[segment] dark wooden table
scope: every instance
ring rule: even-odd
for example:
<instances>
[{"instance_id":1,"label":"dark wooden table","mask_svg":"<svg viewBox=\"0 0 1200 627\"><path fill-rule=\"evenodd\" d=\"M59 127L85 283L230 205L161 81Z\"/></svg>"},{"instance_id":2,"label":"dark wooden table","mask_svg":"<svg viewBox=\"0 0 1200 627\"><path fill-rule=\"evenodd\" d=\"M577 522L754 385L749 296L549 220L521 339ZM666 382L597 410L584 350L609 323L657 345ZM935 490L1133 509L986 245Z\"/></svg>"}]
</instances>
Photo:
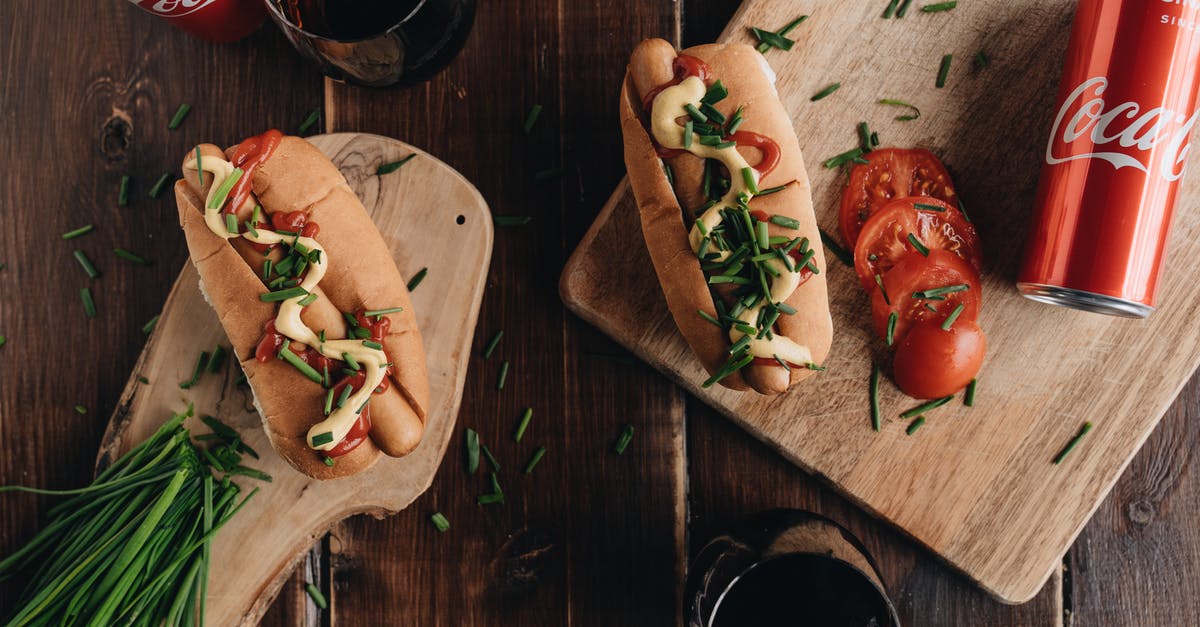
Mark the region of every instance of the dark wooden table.
<instances>
[{"instance_id":1,"label":"dark wooden table","mask_svg":"<svg viewBox=\"0 0 1200 627\"><path fill-rule=\"evenodd\" d=\"M555 286L564 260L623 174L614 103L629 49L644 37L661 36L688 44L711 41L738 5L734 0L596 2L517 0L483 1L466 51L433 82L408 90L371 91L326 83L271 27L236 45L216 46L197 41L118 0L63 2L5 0L0 11L8 35L0 51L0 152L9 156L0 173L0 333L9 339L0 351L0 482L71 488L88 480L98 440L144 341L141 326L155 314L187 256L169 193L154 201L146 193L159 174L175 170L180 152L201 139L228 145L270 126L292 131L312 108L324 106L324 128L392 135L432 152L473 180L497 213L535 215L530 227L498 230L476 344L504 329L498 355L513 364L504 392L495 391L497 360L473 355L458 425L477 429L485 442L506 442L523 407L536 409L526 438L550 450L534 475L518 477L526 453L498 443L508 503L484 508L473 503L486 479L463 472L458 435L432 488L405 511L384 521L357 517L337 527L284 589L265 624L421 625L666 625L678 621L685 562L709 538L744 515L779 505L816 510L849 526L875 554L905 625L1183 625L1200 623L1200 466L1191 453L1200 441L1200 380L1193 378L1068 554L1063 569L1032 602L1018 607L998 604L886 525L875 521L640 363L620 363L588 355L620 353L610 341L563 310ZM6 554L32 535L50 499L5 494L0 500L0 554ZM317 580L331 596L331 611L319 613L302 590L307 577ZM90 281L70 257L76 247L90 254L103 276ZM608 449L627 421L638 430L624 457ZM149 269L122 262L110 255L118 245L152 258ZM522 135L519 122L534 102L546 108L532 136ZM570 173L558 183L536 184L532 173L562 164ZM166 122L181 101L195 107L181 130L168 131ZM85 319L78 299L83 285L95 292L99 317ZM117 207L117 185L124 173L135 179L130 206ZM85 238L64 242L58 235L89 222L98 228ZM427 520L430 512L443 511L454 526L442 535ZM0 592L0 608L15 592L7 585Z\"/></svg>"}]
</instances>

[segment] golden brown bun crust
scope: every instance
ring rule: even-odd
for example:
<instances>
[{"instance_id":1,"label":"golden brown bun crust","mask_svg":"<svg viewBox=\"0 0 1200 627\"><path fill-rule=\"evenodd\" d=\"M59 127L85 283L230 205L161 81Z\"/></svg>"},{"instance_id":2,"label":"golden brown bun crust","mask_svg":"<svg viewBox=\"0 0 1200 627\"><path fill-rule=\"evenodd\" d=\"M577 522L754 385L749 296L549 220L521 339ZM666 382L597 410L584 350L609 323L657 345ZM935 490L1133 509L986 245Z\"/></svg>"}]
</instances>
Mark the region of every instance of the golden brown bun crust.
<instances>
[{"instance_id":1,"label":"golden brown bun crust","mask_svg":"<svg viewBox=\"0 0 1200 627\"><path fill-rule=\"evenodd\" d=\"M279 360L258 362L253 355L264 325L278 313L276 304L260 302L258 295L267 291L260 277L264 257L240 239L230 244L210 231L203 219L203 202L208 190L192 170L184 169L185 179L175 184L180 223L207 296L222 323L248 378L272 446L296 469L319 480L347 476L370 467L383 452L397 457L409 453L419 444L423 431L429 392L424 351L405 283L376 228L336 167L315 148L300 138L285 137L273 154L255 172L251 187L266 213L304 211L321 227L316 238L326 250L330 265L317 291L319 298L302 313L303 322L335 339L347 336L341 312L402 306L405 311L388 315L391 326L383 344L396 369L386 392L371 397L372 437L351 452L337 458L333 468L326 465L319 454L308 447L305 437L309 427L323 419L324 389L311 383L291 366ZM222 157L228 153L211 144L200 145L202 156ZM248 219L253 202L239 210L241 219ZM194 158L190 151L183 163Z\"/></svg>"},{"instance_id":2,"label":"golden brown bun crust","mask_svg":"<svg viewBox=\"0 0 1200 627\"><path fill-rule=\"evenodd\" d=\"M647 118L641 107L641 95L673 78L672 62L677 54L669 42L651 38L635 48L621 94L620 111L628 176L640 210L643 234L670 309L682 334L710 374L728 360L729 336L697 315L697 309L716 314L707 283L690 244L680 202L692 212L705 202L701 196L702 160L687 154L670 160L675 180L674 190L666 178L643 120ZM728 97L714 106L728 116L739 106L744 106L745 123L739 128L764 135L777 141L783 154L779 165L759 183L764 188L787 184L786 190L751 200L751 208L794 218L801 224L797 231L770 224L770 235L805 236L815 251L814 262L820 273L806 280L786 301L798 310L797 315L781 316L777 324L782 334L808 347L818 365L826 360L832 340L832 322L829 312L825 260L811 201L811 192L800 149L790 118L778 99L771 80L762 70L762 56L752 46L737 44L695 46L680 52L703 60L730 91ZM781 367L753 365L721 382L728 387L744 390L747 383L761 394L778 394L815 372L806 368L793 368L790 374ZM752 165L760 158L756 148L738 147Z\"/></svg>"}]
</instances>

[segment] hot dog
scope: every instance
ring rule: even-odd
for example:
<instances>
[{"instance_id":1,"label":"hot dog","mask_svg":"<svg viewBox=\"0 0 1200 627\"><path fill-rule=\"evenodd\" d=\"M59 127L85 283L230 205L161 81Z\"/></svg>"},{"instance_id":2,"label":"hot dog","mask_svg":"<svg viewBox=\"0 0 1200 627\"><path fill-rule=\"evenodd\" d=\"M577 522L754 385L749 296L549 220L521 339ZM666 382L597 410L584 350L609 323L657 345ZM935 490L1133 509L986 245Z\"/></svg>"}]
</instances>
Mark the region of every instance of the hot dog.
<instances>
[{"instance_id":1,"label":"hot dog","mask_svg":"<svg viewBox=\"0 0 1200 627\"><path fill-rule=\"evenodd\" d=\"M620 112L628 177L638 205L643 234L668 305L680 331L711 376L702 385L720 384L740 391L749 387L762 394L779 394L821 368L833 340L823 250L812 207L810 186L793 126L774 88L774 76L759 52L747 45L704 45L677 52L667 41L652 39L641 43L633 52L621 93Z\"/></svg>"},{"instance_id":2,"label":"hot dog","mask_svg":"<svg viewBox=\"0 0 1200 627\"><path fill-rule=\"evenodd\" d=\"M203 143L183 157L183 177L175 186L180 223L206 298L215 309L246 375L272 446L298 471L318 479L344 477L367 469L384 454L397 457L415 450L423 434L429 391L423 345L405 283L378 231L337 168L309 142L271 130L227 150Z\"/></svg>"}]
</instances>

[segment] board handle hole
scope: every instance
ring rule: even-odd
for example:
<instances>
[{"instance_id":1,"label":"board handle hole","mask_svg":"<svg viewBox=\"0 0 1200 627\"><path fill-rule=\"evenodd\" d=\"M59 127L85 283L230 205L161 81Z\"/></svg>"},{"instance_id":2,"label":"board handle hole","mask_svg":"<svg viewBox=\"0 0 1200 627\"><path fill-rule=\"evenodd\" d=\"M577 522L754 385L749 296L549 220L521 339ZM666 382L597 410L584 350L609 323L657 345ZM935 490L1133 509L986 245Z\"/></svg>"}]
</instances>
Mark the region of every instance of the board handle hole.
<instances>
[{"instance_id":1,"label":"board handle hole","mask_svg":"<svg viewBox=\"0 0 1200 627\"><path fill-rule=\"evenodd\" d=\"M466 220L464 215L458 215L456 218L456 224L460 225L464 224Z\"/></svg>"}]
</instances>

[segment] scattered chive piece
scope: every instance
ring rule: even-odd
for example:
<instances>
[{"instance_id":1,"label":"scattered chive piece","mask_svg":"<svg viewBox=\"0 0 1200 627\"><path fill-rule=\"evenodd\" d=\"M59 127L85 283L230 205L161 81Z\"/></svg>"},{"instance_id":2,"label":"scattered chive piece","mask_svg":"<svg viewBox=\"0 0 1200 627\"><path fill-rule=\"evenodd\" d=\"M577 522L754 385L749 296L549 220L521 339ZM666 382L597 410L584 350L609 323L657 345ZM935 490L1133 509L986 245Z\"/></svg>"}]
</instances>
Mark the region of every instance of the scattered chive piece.
<instances>
[{"instance_id":1,"label":"scattered chive piece","mask_svg":"<svg viewBox=\"0 0 1200 627\"><path fill-rule=\"evenodd\" d=\"M332 442L333 438L332 432L324 432L316 435L311 438L311 443L314 447L323 445Z\"/></svg>"},{"instance_id":2,"label":"scattered chive piece","mask_svg":"<svg viewBox=\"0 0 1200 627\"><path fill-rule=\"evenodd\" d=\"M93 298L90 289L85 287L80 290L81 300L82 300L85 313L89 318L96 318L97 312Z\"/></svg>"},{"instance_id":3,"label":"scattered chive piece","mask_svg":"<svg viewBox=\"0 0 1200 627\"><path fill-rule=\"evenodd\" d=\"M478 470L480 455L480 447L478 433L472 429L467 428L465 432L465 452L467 469L468 473L473 474Z\"/></svg>"},{"instance_id":4,"label":"scattered chive piece","mask_svg":"<svg viewBox=\"0 0 1200 627\"><path fill-rule=\"evenodd\" d=\"M886 344L891 347L894 343L895 336L894 338L895 329L898 319L897 313L893 311L889 315L887 325L886 340Z\"/></svg>"},{"instance_id":5,"label":"scattered chive piece","mask_svg":"<svg viewBox=\"0 0 1200 627\"><path fill-rule=\"evenodd\" d=\"M62 234L61 236L63 240L69 240L87 234L94 230L94 225L90 224L86 225Z\"/></svg>"},{"instance_id":6,"label":"scattered chive piece","mask_svg":"<svg viewBox=\"0 0 1200 627\"><path fill-rule=\"evenodd\" d=\"M964 283L937 288L933 288L918 292L914 292L912 296L917 299L929 299L957 292L967 291L971 288L969 284Z\"/></svg>"},{"instance_id":7,"label":"scattered chive piece","mask_svg":"<svg viewBox=\"0 0 1200 627\"><path fill-rule=\"evenodd\" d=\"M836 91L841 87L841 83L833 83L815 94L810 99L811 102L816 102L830 95Z\"/></svg>"},{"instance_id":8,"label":"scattered chive piece","mask_svg":"<svg viewBox=\"0 0 1200 627\"><path fill-rule=\"evenodd\" d=\"M903 0L895 14L895 18L904 18L910 5L912 0Z\"/></svg>"},{"instance_id":9,"label":"scattered chive piece","mask_svg":"<svg viewBox=\"0 0 1200 627\"><path fill-rule=\"evenodd\" d=\"M922 414L930 410L944 405L954 398L953 394L941 398L932 400L905 411L899 415L902 418L911 418Z\"/></svg>"},{"instance_id":10,"label":"scattered chive piece","mask_svg":"<svg viewBox=\"0 0 1200 627\"><path fill-rule=\"evenodd\" d=\"M212 194L212 198L207 201L206 206L207 209L217 209L223 207L231 190L244 173L243 169L237 168L233 168L228 176L222 182Z\"/></svg>"},{"instance_id":11,"label":"scattered chive piece","mask_svg":"<svg viewBox=\"0 0 1200 627\"><path fill-rule=\"evenodd\" d=\"M819 230L820 237L826 248L830 250L838 259L847 266L853 268L854 262L852 254L843 248L828 234L823 230Z\"/></svg>"},{"instance_id":12,"label":"scattered chive piece","mask_svg":"<svg viewBox=\"0 0 1200 627\"><path fill-rule=\"evenodd\" d=\"M481 444L480 447L481 451L486 459L487 459L493 471L498 471L501 467L500 465L486 445Z\"/></svg>"},{"instance_id":13,"label":"scattered chive piece","mask_svg":"<svg viewBox=\"0 0 1200 627\"><path fill-rule=\"evenodd\" d=\"M782 191L787 188L788 184L782 185L762 190L756 196L764 196L776 193Z\"/></svg>"},{"instance_id":14,"label":"scattered chive piece","mask_svg":"<svg viewBox=\"0 0 1200 627\"><path fill-rule=\"evenodd\" d=\"M524 226L531 222L532 218L531 216L493 216L494 226L503 227Z\"/></svg>"},{"instance_id":15,"label":"scattered chive piece","mask_svg":"<svg viewBox=\"0 0 1200 627\"><path fill-rule=\"evenodd\" d=\"M209 356L207 352L201 352L193 371L191 378L179 384L180 389L188 389L195 385L198 381L208 360Z\"/></svg>"},{"instance_id":16,"label":"scattered chive piece","mask_svg":"<svg viewBox=\"0 0 1200 627\"><path fill-rule=\"evenodd\" d=\"M0 335L0 347L2 347L6 344L7 340L6 336Z\"/></svg>"},{"instance_id":17,"label":"scattered chive piece","mask_svg":"<svg viewBox=\"0 0 1200 627\"><path fill-rule=\"evenodd\" d=\"M520 442L531 420L533 413L532 408L526 408L524 411L513 436L515 442Z\"/></svg>"},{"instance_id":18,"label":"scattered chive piece","mask_svg":"<svg viewBox=\"0 0 1200 627\"><path fill-rule=\"evenodd\" d=\"M136 379L141 383L144 384L148 384L150 383L149 379L144 376L140 376Z\"/></svg>"},{"instance_id":19,"label":"scattered chive piece","mask_svg":"<svg viewBox=\"0 0 1200 627\"><path fill-rule=\"evenodd\" d=\"M127 206L129 197L131 178L127 175L122 175L120 183L118 197L118 206Z\"/></svg>"},{"instance_id":20,"label":"scattered chive piece","mask_svg":"<svg viewBox=\"0 0 1200 627\"><path fill-rule=\"evenodd\" d=\"M365 347L377 350L382 350L383 347L381 343L373 341L368 340L364 340L362 343Z\"/></svg>"},{"instance_id":21,"label":"scattered chive piece","mask_svg":"<svg viewBox=\"0 0 1200 627\"><path fill-rule=\"evenodd\" d=\"M685 123L682 138L682 144L684 149L689 149L692 144L694 132L694 121L689 118Z\"/></svg>"},{"instance_id":22,"label":"scattered chive piece","mask_svg":"<svg viewBox=\"0 0 1200 627\"><path fill-rule=\"evenodd\" d=\"M88 276L93 279L99 277L99 273L83 251L76 249L73 253L73 255Z\"/></svg>"},{"instance_id":23,"label":"scattered chive piece","mask_svg":"<svg viewBox=\"0 0 1200 627\"><path fill-rule=\"evenodd\" d=\"M715 82L707 89L706 94L702 97L701 102L709 105L714 104L724 99L728 96L728 91L720 79Z\"/></svg>"},{"instance_id":24,"label":"scattered chive piece","mask_svg":"<svg viewBox=\"0 0 1200 627\"><path fill-rule=\"evenodd\" d=\"M924 424L926 419L923 415L919 415L906 427L906 435L910 436L914 433Z\"/></svg>"},{"instance_id":25,"label":"scattered chive piece","mask_svg":"<svg viewBox=\"0 0 1200 627\"><path fill-rule=\"evenodd\" d=\"M796 42L776 32L766 30L755 27L750 28L752 33L760 43L760 47L767 46L767 49L776 48L786 51L790 50Z\"/></svg>"},{"instance_id":26,"label":"scattered chive piece","mask_svg":"<svg viewBox=\"0 0 1200 627\"><path fill-rule=\"evenodd\" d=\"M546 453L546 446L540 446L533 454L522 472L527 475L530 474Z\"/></svg>"},{"instance_id":27,"label":"scattered chive piece","mask_svg":"<svg viewBox=\"0 0 1200 627\"><path fill-rule=\"evenodd\" d=\"M530 134L538 119L543 109L542 104L534 104L528 112L523 124L523 132L526 136Z\"/></svg>"},{"instance_id":28,"label":"scattered chive piece","mask_svg":"<svg viewBox=\"0 0 1200 627\"><path fill-rule=\"evenodd\" d=\"M869 153L873 149L872 138L871 140L872 134L866 121L858 123L857 129L860 139L860 143L865 153Z\"/></svg>"},{"instance_id":29,"label":"scattered chive piece","mask_svg":"<svg viewBox=\"0 0 1200 627\"><path fill-rule=\"evenodd\" d=\"M809 370L816 371L826 371L828 367L819 365L815 363L809 362L804 367Z\"/></svg>"},{"instance_id":30,"label":"scattered chive piece","mask_svg":"<svg viewBox=\"0 0 1200 627\"><path fill-rule=\"evenodd\" d=\"M755 195L759 194L759 190L753 168L749 167L746 167L741 170L742 177L747 189L751 194Z\"/></svg>"},{"instance_id":31,"label":"scattered chive piece","mask_svg":"<svg viewBox=\"0 0 1200 627\"><path fill-rule=\"evenodd\" d=\"M323 460L326 466L330 467L334 467L336 463L335 459L331 457L325 456Z\"/></svg>"},{"instance_id":32,"label":"scattered chive piece","mask_svg":"<svg viewBox=\"0 0 1200 627\"><path fill-rule=\"evenodd\" d=\"M822 166L827 169L830 169L842 166L857 159L860 159L863 153L862 148L856 148L835 156L823 162Z\"/></svg>"},{"instance_id":33,"label":"scattered chive piece","mask_svg":"<svg viewBox=\"0 0 1200 627\"><path fill-rule=\"evenodd\" d=\"M403 307L393 307L379 310L368 310L364 312L364 317L380 317L387 314L403 312Z\"/></svg>"},{"instance_id":34,"label":"scattered chive piece","mask_svg":"<svg viewBox=\"0 0 1200 627\"><path fill-rule=\"evenodd\" d=\"M913 203L913 207L916 209L921 210L937 212L943 212L946 210L942 207L937 205L928 204L924 203Z\"/></svg>"},{"instance_id":35,"label":"scattered chive piece","mask_svg":"<svg viewBox=\"0 0 1200 627\"><path fill-rule=\"evenodd\" d=\"M209 373L216 373L223 364L227 353L223 346L218 344L210 355L206 365L206 371Z\"/></svg>"},{"instance_id":36,"label":"scattered chive piece","mask_svg":"<svg viewBox=\"0 0 1200 627\"><path fill-rule=\"evenodd\" d=\"M79 414L84 416L87 412L87 407L78 404L74 406L74 411Z\"/></svg>"},{"instance_id":37,"label":"scattered chive piece","mask_svg":"<svg viewBox=\"0 0 1200 627\"><path fill-rule=\"evenodd\" d=\"M508 361L504 361L501 365L498 376L497 383L497 390L503 390L507 377L510 365Z\"/></svg>"},{"instance_id":38,"label":"scattered chive piece","mask_svg":"<svg viewBox=\"0 0 1200 627\"><path fill-rule=\"evenodd\" d=\"M322 112L321 107L314 108L297 128L298 134L304 134L315 124L319 121Z\"/></svg>"},{"instance_id":39,"label":"scattered chive piece","mask_svg":"<svg viewBox=\"0 0 1200 627\"><path fill-rule=\"evenodd\" d=\"M323 411L325 416L329 416L332 412L332 408L334 392L334 388L329 388L326 393L326 397Z\"/></svg>"},{"instance_id":40,"label":"scattered chive piece","mask_svg":"<svg viewBox=\"0 0 1200 627\"><path fill-rule=\"evenodd\" d=\"M788 34L802 23L808 19L809 15L802 15L790 22L778 31L775 31L776 34L782 37ZM757 48L758 52L765 54L772 47L772 44L765 42L758 44Z\"/></svg>"},{"instance_id":41,"label":"scattered chive piece","mask_svg":"<svg viewBox=\"0 0 1200 627\"><path fill-rule=\"evenodd\" d=\"M430 516L430 520L439 532L445 532L450 528L450 524L447 518L440 512L436 512Z\"/></svg>"},{"instance_id":42,"label":"scattered chive piece","mask_svg":"<svg viewBox=\"0 0 1200 627\"><path fill-rule=\"evenodd\" d=\"M923 256L929 257L929 250L914 234L910 232L907 237L908 240L917 251Z\"/></svg>"},{"instance_id":43,"label":"scattered chive piece","mask_svg":"<svg viewBox=\"0 0 1200 627\"><path fill-rule=\"evenodd\" d=\"M753 361L754 357L750 353L742 356L734 355L715 373L702 383L702 388L708 388L724 379L748 365Z\"/></svg>"},{"instance_id":44,"label":"scattered chive piece","mask_svg":"<svg viewBox=\"0 0 1200 627\"><path fill-rule=\"evenodd\" d=\"M614 445L614 451L619 455L623 455L634 434L634 428L631 424L626 424Z\"/></svg>"},{"instance_id":45,"label":"scattered chive piece","mask_svg":"<svg viewBox=\"0 0 1200 627\"><path fill-rule=\"evenodd\" d=\"M310 293L298 302L298 304L303 307L306 307L312 304L318 299L318 295L315 293Z\"/></svg>"},{"instance_id":46,"label":"scattered chive piece","mask_svg":"<svg viewBox=\"0 0 1200 627\"><path fill-rule=\"evenodd\" d=\"M964 303L959 303L941 325L941 328L948 331L964 309L965 307Z\"/></svg>"},{"instance_id":47,"label":"scattered chive piece","mask_svg":"<svg viewBox=\"0 0 1200 627\"><path fill-rule=\"evenodd\" d=\"M322 610L326 610L328 607L327 601L320 589L315 585L311 583L306 583L306 591L315 604Z\"/></svg>"},{"instance_id":48,"label":"scattered chive piece","mask_svg":"<svg viewBox=\"0 0 1200 627\"><path fill-rule=\"evenodd\" d=\"M286 346L281 349L280 354L283 360L290 364L311 380L319 384L324 384L324 379L321 374L305 362L293 351Z\"/></svg>"},{"instance_id":49,"label":"scattered chive piece","mask_svg":"<svg viewBox=\"0 0 1200 627\"><path fill-rule=\"evenodd\" d=\"M972 59L972 64L973 72L979 72L990 64L990 60L985 51L980 49Z\"/></svg>"},{"instance_id":50,"label":"scattered chive piece","mask_svg":"<svg viewBox=\"0 0 1200 627\"><path fill-rule=\"evenodd\" d=\"M966 388L964 396L964 406L973 407L977 383L977 379L973 378Z\"/></svg>"},{"instance_id":51,"label":"scattered chive piece","mask_svg":"<svg viewBox=\"0 0 1200 627\"><path fill-rule=\"evenodd\" d=\"M490 482L493 490L493 494L503 495L503 491L500 485L496 472L492 471L490 474Z\"/></svg>"},{"instance_id":52,"label":"scattered chive piece","mask_svg":"<svg viewBox=\"0 0 1200 627\"><path fill-rule=\"evenodd\" d=\"M498 503L503 503L505 495L493 493L491 494L486 494L478 496L476 500L478 505L484 505Z\"/></svg>"},{"instance_id":53,"label":"scattered chive piece","mask_svg":"<svg viewBox=\"0 0 1200 627\"><path fill-rule=\"evenodd\" d=\"M504 332L501 330L496 332L494 336L490 339L483 352L482 355L484 359L489 359L497 347L501 340Z\"/></svg>"},{"instance_id":54,"label":"scattered chive piece","mask_svg":"<svg viewBox=\"0 0 1200 627\"><path fill-rule=\"evenodd\" d=\"M262 302L278 302L309 294L309 292L301 287L297 286L273 292L262 293L259 297Z\"/></svg>"},{"instance_id":55,"label":"scattered chive piece","mask_svg":"<svg viewBox=\"0 0 1200 627\"><path fill-rule=\"evenodd\" d=\"M227 213L225 216L225 224L227 232L234 234L239 234L239 227L236 218L236 214Z\"/></svg>"},{"instance_id":56,"label":"scattered chive piece","mask_svg":"<svg viewBox=\"0 0 1200 627\"><path fill-rule=\"evenodd\" d=\"M877 273L873 276L876 284L879 288L881 294L886 304L890 306L891 305L890 300L885 288L884 288L881 275Z\"/></svg>"},{"instance_id":57,"label":"scattered chive piece","mask_svg":"<svg viewBox=\"0 0 1200 627\"><path fill-rule=\"evenodd\" d=\"M538 172L534 175L534 182L541 183L561 178L567 173L567 169L564 167L555 167L542 170Z\"/></svg>"},{"instance_id":58,"label":"scattered chive piece","mask_svg":"<svg viewBox=\"0 0 1200 627\"><path fill-rule=\"evenodd\" d=\"M877 364L873 364L869 382L870 410L871 421L873 430L877 432L881 431L881 413L879 399L879 387L880 369Z\"/></svg>"},{"instance_id":59,"label":"scattered chive piece","mask_svg":"<svg viewBox=\"0 0 1200 627\"><path fill-rule=\"evenodd\" d=\"M408 162L417 156L415 152L399 160L381 165L377 168L376 174L380 176L392 173L398 170Z\"/></svg>"},{"instance_id":60,"label":"scattered chive piece","mask_svg":"<svg viewBox=\"0 0 1200 627\"><path fill-rule=\"evenodd\" d=\"M1053 464L1057 465L1061 463L1066 457L1078 444L1082 439L1094 426L1089 420L1083 424L1079 431L1056 456L1053 460Z\"/></svg>"},{"instance_id":61,"label":"scattered chive piece","mask_svg":"<svg viewBox=\"0 0 1200 627\"><path fill-rule=\"evenodd\" d=\"M150 189L148 194L150 198L155 199L159 198L170 179L170 173L166 172L161 175Z\"/></svg>"},{"instance_id":62,"label":"scattered chive piece","mask_svg":"<svg viewBox=\"0 0 1200 627\"><path fill-rule=\"evenodd\" d=\"M708 121L708 117L691 103L686 103L684 108L688 115L696 122L704 123Z\"/></svg>"},{"instance_id":63,"label":"scattered chive piece","mask_svg":"<svg viewBox=\"0 0 1200 627\"><path fill-rule=\"evenodd\" d=\"M769 222L771 223L789 229L798 229L800 226L800 222L790 217L776 214L769 217Z\"/></svg>"},{"instance_id":64,"label":"scattered chive piece","mask_svg":"<svg viewBox=\"0 0 1200 627\"><path fill-rule=\"evenodd\" d=\"M945 54L942 59L937 77L936 84L936 88L944 88L950 68L953 56L952 54ZM929 7L923 7L923 11ZM955 4L953 3L943 3L946 4Z\"/></svg>"},{"instance_id":65,"label":"scattered chive piece","mask_svg":"<svg viewBox=\"0 0 1200 627\"><path fill-rule=\"evenodd\" d=\"M347 384L345 386L340 394L335 406L340 409L344 406L347 401L353 390L353 386Z\"/></svg>"},{"instance_id":66,"label":"scattered chive piece","mask_svg":"<svg viewBox=\"0 0 1200 627\"><path fill-rule=\"evenodd\" d=\"M950 10L956 8L957 4L957 0L953 0L949 1L922 6L921 11L926 13L941 12Z\"/></svg>"},{"instance_id":67,"label":"scattered chive piece","mask_svg":"<svg viewBox=\"0 0 1200 627\"><path fill-rule=\"evenodd\" d=\"M117 247L112 250L117 256L121 258L143 266L147 266L151 265L149 261L125 249Z\"/></svg>"},{"instance_id":68,"label":"scattered chive piece","mask_svg":"<svg viewBox=\"0 0 1200 627\"><path fill-rule=\"evenodd\" d=\"M717 319L703 310L697 308L697 313L703 318L707 321L715 325L719 328L724 328L724 325Z\"/></svg>"},{"instance_id":69,"label":"scattered chive piece","mask_svg":"<svg viewBox=\"0 0 1200 627\"><path fill-rule=\"evenodd\" d=\"M154 329L157 324L159 320L160 315L156 315L141 327L143 334L148 334Z\"/></svg>"},{"instance_id":70,"label":"scattered chive piece","mask_svg":"<svg viewBox=\"0 0 1200 627\"><path fill-rule=\"evenodd\" d=\"M900 0L890 0L890 1L882 15L882 19L889 19L893 17L893 15L897 8Z\"/></svg>"},{"instance_id":71,"label":"scattered chive piece","mask_svg":"<svg viewBox=\"0 0 1200 627\"><path fill-rule=\"evenodd\" d=\"M169 122L168 127L170 130L174 130L178 129L192 108L190 104L186 103L182 103L178 108Z\"/></svg>"},{"instance_id":72,"label":"scattered chive piece","mask_svg":"<svg viewBox=\"0 0 1200 627\"><path fill-rule=\"evenodd\" d=\"M903 107L911 109L913 113L896 116L894 119L898 121L911 121L920 118L920 111L916 106L900 100L890 99L882 99L877 102L884 105Z\"/></svg>"},{"instance_id":73,"label":"scattered chive piece","mask_svg":"<svg viewBox=\"0 0 1200 627\"><path fill-rule=\"evenodd\" d=\"M428 269L424 266L411 278L407 284L408 291L411 292L423 281L427 274Z\"/></svg>"}]
</instances>

